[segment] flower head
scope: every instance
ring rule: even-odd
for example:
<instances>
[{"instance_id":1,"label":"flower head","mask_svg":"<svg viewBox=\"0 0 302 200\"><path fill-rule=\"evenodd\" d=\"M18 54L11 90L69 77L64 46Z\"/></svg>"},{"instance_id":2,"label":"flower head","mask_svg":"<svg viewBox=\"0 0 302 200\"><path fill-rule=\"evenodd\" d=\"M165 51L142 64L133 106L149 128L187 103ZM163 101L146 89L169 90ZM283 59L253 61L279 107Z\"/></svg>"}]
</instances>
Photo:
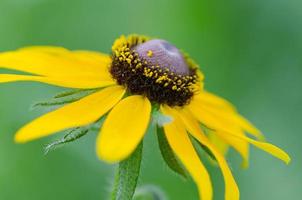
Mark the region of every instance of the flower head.
<instances>
[{"instance_id":1,"label":"flower head","mask_svg":"<svg viewBox=\"0 0 302 200\"><path fill-rule=\"evenodd\" d=\"M182 106L189 103L194 94L201 85L200 79L197 74L197 65L192 62L188 59L174 46L166 41L155 39L149 40L144 37L132 36L128 38L122 37L116 41L112 48L113 52L113 60L110 68L110 72L117 83L126 87L130 94L135 94L144 95L153 103L162 104L166 104L170 106Z\"/></svg>"},{"instance_id":2,"label":"flower head","mask_svg":"<svg viewBox=\"0 0 302 200\"><path fill-rule=\"evenodd\" d=\"M248 165L248 151L249 143L288 163L290 159L286 153L277 147L265 142L261 132L237 112L233 105L221 98L204 90L203 85L203 76L197 64L184 53L165 40L153 39L142 36L132 35L127 37L122 36L115 41L112 47L112 56L90 51L72 51L58 47L31 47L9 52L0 53L0 67L30 73L25 75L13 74L0 74L0 83L18 81L36 81L63 87L81 89L93 89L91 93L40 117L23 127L16 133L15 140L21 143L47 136L63 130L93 124L108 113L102 126L97 141L96 148L99 158L111 163L122 161L131 155L142 140L151 121L156 122L156 113L172 119L158 124L159 129L163 128L164 134L159 137L161 145L167 141L168 148L172 150L169 155L175 155L192 177L197 185L201 199L206 200L212 199L213 193L210 177L192 143L192 137L216 160L222 172L225 183L225 200L239 200L239 190L225 159L225 153L228 147L233 147L242 157L244 166ZM246 133L253 135L256 139L246 137ZM180 171L176 167L174 171Z\"/></svg>"}]
</instances>

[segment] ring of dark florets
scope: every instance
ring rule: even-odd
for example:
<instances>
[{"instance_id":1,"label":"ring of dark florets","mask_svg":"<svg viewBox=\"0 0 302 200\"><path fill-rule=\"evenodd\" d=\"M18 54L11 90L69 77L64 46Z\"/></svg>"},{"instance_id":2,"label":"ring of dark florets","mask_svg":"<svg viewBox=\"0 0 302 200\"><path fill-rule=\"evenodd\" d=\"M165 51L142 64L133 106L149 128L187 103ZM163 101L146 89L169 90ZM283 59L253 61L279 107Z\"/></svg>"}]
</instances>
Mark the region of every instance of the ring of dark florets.
<instances>
[{"instance_id":1,"label":"ring of dark florets","mask_svg":"<svg viewBox=\"0 0 302 200\"><path fill-rule=\"evenodd\" d=\"M189 103L194 94L192 86L197 82L196 69L190 69L190 74L185 76L172 73L170 73L163 68L159 66L154 66L150 67L146 61L140 58L136 52L132 49L135 45L128 44L122 50L126 52L122 52L123 56L113 53L112 58L112 62L109 70L112 76L117 82L119 85L123 85L127 88L127 92L131 94L137 94L146 96L152 103L162 104L166 104L170 106L183 106ZM167 77L163 80L158 81L160 77Z\"/></svg>"}]
</instances>

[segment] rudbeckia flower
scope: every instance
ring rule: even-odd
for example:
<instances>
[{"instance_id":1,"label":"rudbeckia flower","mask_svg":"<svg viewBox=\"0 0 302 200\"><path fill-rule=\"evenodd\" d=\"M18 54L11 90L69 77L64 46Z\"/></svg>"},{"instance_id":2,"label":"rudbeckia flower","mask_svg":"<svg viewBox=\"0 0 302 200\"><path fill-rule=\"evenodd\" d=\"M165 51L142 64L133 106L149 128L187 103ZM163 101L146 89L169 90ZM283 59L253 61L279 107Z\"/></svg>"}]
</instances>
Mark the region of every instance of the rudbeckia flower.
<instances>
[{"instance_id":1,"label":"rudbeckia flower","mask_svg":"<svg viewBox=\"0 0 302 200\"><path fill-rule=\"evenodd\" d=\"M105 116L104 122L99 132L96 143L96 151L99 158L110 163L119 162L129 157L141 142L152 119L152 113L157 112L167 121L163 123L157 123L158 128L163 130L162 134L159 133L160 144L166 142L171 151L170 156L176 155L177 160L189 173L195 182L199 192L199 198L203 200L211 200L213 196L212 185L209 175L195 147L197 143L210 154L217 163L223 174L225 185L225 200L239 200L239 190L226 161L225 156L227 148L232 147L242 156L244 166L248 166L249 148L249 143L282 160L288 164L290 160L289 156L279 148L271 144L264 142L264 138L260 131L238 113L231 103L205 90L203 86L204 77L197 64L183 52L165 40L149 38L144 36L132 35L127 37L122 36L113 43L111 55L88 51L72 51L58 47L32 47L24 48L14 51L0 53L0 67L23 72L27 74L0 74L0 83L20 81L36 81L66 88L87 89L95 89L91 93L40 117L21 128L15 135L15 142L23 143L53 134L60 131L72 128L84 126L97 122L101 117Z\"/></svg>"}]
</instances>

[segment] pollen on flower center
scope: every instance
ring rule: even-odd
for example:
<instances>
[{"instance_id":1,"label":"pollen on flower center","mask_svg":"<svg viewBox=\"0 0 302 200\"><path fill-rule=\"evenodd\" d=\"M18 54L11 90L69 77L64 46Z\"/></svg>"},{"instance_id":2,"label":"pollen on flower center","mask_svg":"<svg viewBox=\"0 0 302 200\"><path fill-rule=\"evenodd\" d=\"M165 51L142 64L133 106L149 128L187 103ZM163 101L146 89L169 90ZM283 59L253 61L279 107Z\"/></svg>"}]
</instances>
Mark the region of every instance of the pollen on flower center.
<instances>
[{"instance_id":1,"label":"pollen on flower center","mask_svg":"<svg viewBox=\"0 0 302 200\"><path fill-rule=\"evenodd\" d=\"M117 83L126 87L129 93L144 95L148 97L150 101L160 104L166 104L172 106L182 106L188 103L192 97L196 89L198 89L200 80L197 74L197 65L183 53L173 45L164 40L156 39L151 39L141 36L132 35L127 38L123 36L116 40L112 48L113 54L112 56L113 60L110 69L110 73Z\"/></svg>"},{"instance_id":2,"label":"pollen on flower center","mask_svg":"<svg viewBox=\"0 0 302 200\"><path fill-rule=\"evenodd\" d=\"M187 75L191 74L188 65L185 60L181 52L174 46L166 41L157 39L154 39L138 45L133 49L138 53L139 57L147 61L149 67L155 66L159 66L163 67L176 74Z\"/></svg>"}]
</instances>

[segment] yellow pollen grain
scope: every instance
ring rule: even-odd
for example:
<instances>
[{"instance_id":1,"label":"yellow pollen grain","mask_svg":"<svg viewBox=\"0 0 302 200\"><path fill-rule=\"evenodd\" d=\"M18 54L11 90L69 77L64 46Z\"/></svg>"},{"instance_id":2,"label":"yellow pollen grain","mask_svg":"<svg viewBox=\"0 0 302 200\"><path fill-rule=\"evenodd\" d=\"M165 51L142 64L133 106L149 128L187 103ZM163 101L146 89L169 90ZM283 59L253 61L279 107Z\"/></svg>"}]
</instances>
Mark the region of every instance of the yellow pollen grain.
<instances>
[{"instance_id":1,"label":"yellow pollen grain","mask_svg":"<svg viewBox=\"0 0 302 200\"><path fill-rule=\"evenodd\" d=\"M161 83L162 81L167 79L167 77L165 76L160 76L156 81L156 83Z\"/></svg>"},{"instance_id":2,"label":"yellow pollen grain","mask_svg":"<svg viewBox=\"0 0 302 200\"><path fill-rule=\"evenodd\" d=\"M131 63L132 60L128 58L126 60L128 64L132 64Z\"/></svg>"},{"instance_id":3,"label":"yellow pollen grain","mask_svg":"<svg viewBox=\"0 0 302 200\"><path fill-rule=\"evenodd\" d=\"M143 67L142 66L141 62L140 64L139 62L136 66L136 69Z\"/></svg>"},{"instance_id":4,"label":"yellow pollen grain","mask_svg":"<svg viewBox=\"0 0 302 200\"><path fill-rule=\"evenodd\" d=\"M153 55L153 51L151 50L150 49L147 53L148 58L149 57L152 57Z\"/></svg>"}]
</instances>

